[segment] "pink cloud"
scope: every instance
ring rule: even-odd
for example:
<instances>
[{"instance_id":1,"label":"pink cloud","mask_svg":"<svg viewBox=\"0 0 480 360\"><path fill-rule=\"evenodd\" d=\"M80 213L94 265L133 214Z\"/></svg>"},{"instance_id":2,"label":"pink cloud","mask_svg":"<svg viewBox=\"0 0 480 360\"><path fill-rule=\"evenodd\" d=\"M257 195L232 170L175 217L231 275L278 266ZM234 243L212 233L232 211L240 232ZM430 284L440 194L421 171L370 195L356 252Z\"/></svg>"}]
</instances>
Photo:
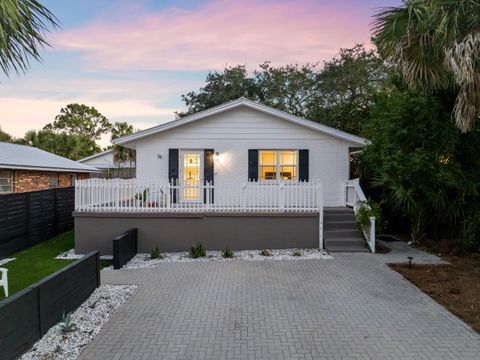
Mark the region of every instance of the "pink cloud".
<instances>
[{"instance_id":1,"label":"pink cloud","mask_svg":"<svg viewBox=\"0 0 480 360\"><path fill-rule=\"evenodd\" d=\"M103 16L83 27L58 33L53 39L53 43L56 48L82 52L85 60L102 69L195 70L217 69L226 65L246 64L252 67L269 59L274 64L315 62L328 59L336 54L341 47L350 47L359 42L364 43L369 41L369 19L362 10L360 14L353 9L344 9L338 6L332 7L313 1L274 2L266 3L259 0L231 1L216 0L194 10L183 10L176 8L170 8L159 11L140 14L136 10L131 21L124 19L115 23Z\"/></svg>"}]
</instances>

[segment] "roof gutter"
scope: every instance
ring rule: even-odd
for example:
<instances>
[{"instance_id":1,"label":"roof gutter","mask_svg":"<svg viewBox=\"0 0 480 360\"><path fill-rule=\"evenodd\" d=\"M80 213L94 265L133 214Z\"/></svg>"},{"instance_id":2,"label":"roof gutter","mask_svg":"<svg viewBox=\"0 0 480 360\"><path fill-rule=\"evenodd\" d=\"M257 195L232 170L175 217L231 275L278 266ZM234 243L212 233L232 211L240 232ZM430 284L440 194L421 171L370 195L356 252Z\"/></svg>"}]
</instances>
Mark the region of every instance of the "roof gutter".
<instances>
[{"instance_id":1,"label":"roof gutter","mask_svg":"<svg viewBox=\"0 0 480 360\"><path fill-rule=\"evenodd\" d=\"M7 169L22 170L39 171L62 172L85 173L101 173L101 170L92 167L92 170L86 169L80 169L58 168L43 167L27 166L12 165L6 164L0 164L0 169Z\"/></svg>"}]
</instances>

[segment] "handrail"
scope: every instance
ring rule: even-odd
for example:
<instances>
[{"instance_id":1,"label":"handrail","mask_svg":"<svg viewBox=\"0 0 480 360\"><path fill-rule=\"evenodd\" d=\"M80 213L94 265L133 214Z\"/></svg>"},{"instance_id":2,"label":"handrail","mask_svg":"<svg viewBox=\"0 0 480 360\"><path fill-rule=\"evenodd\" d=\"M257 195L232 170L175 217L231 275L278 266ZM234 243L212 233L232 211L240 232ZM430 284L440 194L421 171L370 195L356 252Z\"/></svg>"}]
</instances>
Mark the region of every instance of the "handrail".
<instances>
[{"instance_id":1,"label":"handrail","mask_svg":"<svg viewBox=\"0 0 480 360\"><path fill-rule=\"evenodd\" d=\"M367 201L367 199L360 185L358 177L357 179L350 180L346 181L345 186L345 202L346 206L352 207L356 217L361 204ZM370 224L368 229L361 228L362 232L372 253L375 253L375 240L376 242L375 224L376 218L373 216L369 217Z\"/></svg>"}]
</instances>

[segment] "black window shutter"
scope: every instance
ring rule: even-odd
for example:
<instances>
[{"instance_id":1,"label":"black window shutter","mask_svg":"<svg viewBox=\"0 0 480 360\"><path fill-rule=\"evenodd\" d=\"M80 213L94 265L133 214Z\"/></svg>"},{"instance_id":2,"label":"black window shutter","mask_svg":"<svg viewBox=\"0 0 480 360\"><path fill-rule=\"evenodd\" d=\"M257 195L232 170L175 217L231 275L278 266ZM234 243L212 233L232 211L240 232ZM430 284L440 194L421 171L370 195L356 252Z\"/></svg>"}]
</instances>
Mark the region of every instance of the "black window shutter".
<instances>
[{"instance_id":1,"label":"black window shutter","mask_svg":"<svg viewBox=\"0 0 480 360\"><path fill-rule=\"evenodd\" d=\"M248 152L248 180L251 181L258 181L258 149L249 149Z\"/></svg>"},{"instance_id":2,"label":"black window shutter","mask_svg":"<svg viewBox=\"0 0 480 360\"><path fill-rule=\"evenodd\" d=\"M214 150L212 149L205 149L204 152L204 183L206 184L207 182L211 184L212 186L214 183ZM206 203L206 190L204 190L204 203ZM212 196L211 201L213 204L213 189L212 192Z\"/></svg>"},{"instance_id":3,"label":"black window shutter","mask_svg":"<svg viewBox=\"0 0 480 360\"><path fill-rule=\"evenodd\" d=\"M179 150L177 149L169 149L169 156L168 161L169 165L168 174L168 179L170 183L176 183L178 179L179 175ZM172 203L176 203L177 198L176 200L177 195L175 189L171 189L171 195Z\"/></svg>"},{"instance_id":4,"label":"black window shutter","mask_svg":"<svg viewBox=\"0 0 480 360\"><path fill-rule=\"evenodd\" d=\"M299 151L299 180L302 181L309 181L309 150L307 149L302 149L300 150Z\"/></svg>"}]
</instances>

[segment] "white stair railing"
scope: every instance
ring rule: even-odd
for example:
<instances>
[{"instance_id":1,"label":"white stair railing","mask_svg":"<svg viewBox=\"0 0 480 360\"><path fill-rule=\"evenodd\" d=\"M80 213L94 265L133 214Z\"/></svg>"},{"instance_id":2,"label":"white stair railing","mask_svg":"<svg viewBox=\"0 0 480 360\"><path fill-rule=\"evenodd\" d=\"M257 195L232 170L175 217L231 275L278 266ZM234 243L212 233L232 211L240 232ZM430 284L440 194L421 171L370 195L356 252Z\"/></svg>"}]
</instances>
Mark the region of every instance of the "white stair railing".
<instances>
[{"instance_id":1,"label":"white stair railing","mask_svg":"<svg viewBox=\"0 0 480 360\"><path fill-rule=\"evenodd\" d=\"M359 178L347 181L345 185L345 201L346 205L352 207L356 217L360 207L367 199L362 190L358 179ZM367 229L362 228L363 234L372 253L375 253L375 240L376 242L375 224L376 220L374 216L369 217L370 223Z\"/></svg>"}]
</instances>

